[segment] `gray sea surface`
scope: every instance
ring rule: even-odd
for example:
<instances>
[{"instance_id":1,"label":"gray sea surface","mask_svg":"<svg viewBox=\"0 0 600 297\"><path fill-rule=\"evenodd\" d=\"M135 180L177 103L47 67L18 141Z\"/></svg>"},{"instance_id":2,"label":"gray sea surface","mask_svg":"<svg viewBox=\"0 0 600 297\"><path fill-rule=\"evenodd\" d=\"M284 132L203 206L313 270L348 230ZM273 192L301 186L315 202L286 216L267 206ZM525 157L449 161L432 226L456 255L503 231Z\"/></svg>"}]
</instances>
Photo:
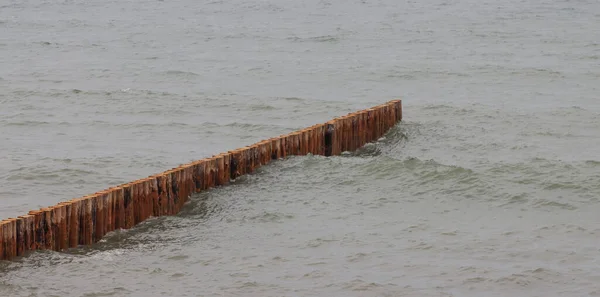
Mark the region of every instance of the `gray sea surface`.
<instances>
[{"instance_id":1,"label":"gray sea surface","mask_svg":"<svg viewBox=\"0 0 600 297\"><path fill-rule=\"evenodd\" d=\"M600 296L600 2L596 0L462 0L458 1L328 0L132 1L94 0L24 1L0 0L0 218L12 217L159 172L185 163L286 133L394 99L403 99L404 119L383 140L339 157L305 156L279 160L227 186L195 195L178 216L153 218L129 230L113 232L96 245L60 252L40 251L0 265L0 296L590 296Z\"/></svg>"}]
</instances>

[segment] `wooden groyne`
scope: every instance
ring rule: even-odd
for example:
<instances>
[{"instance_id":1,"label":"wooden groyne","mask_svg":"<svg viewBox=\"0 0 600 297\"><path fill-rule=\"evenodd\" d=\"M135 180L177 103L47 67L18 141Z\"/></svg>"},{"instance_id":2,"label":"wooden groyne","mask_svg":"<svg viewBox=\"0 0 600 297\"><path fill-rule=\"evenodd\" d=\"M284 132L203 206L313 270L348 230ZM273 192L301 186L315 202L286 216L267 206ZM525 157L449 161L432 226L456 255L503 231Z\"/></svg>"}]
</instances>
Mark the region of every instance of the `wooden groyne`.
<instances>
[{"instance_id":1,"label":"wooden groyne","mask_svg":"<svg viewBox=\"0 0 600 297\"><path fill-rule=\"evenodd\" d=\"M395 100L384 104L340 117L324 123L274 138L261 141L255 144L180 166L159 174L114 187L89 195L30 212L26 215L0 221L0 260L9 260L35 250L50 250L59 251L84 245L90 245L98 241L109 232L119 229L128 229L149 218L177 214L192 194L214 187L225 185L239 176L251 173L259 167L267 164L271 161L294 155L304 155L308 154L330 156L339 155L345 151L353 151L370 142L377 140L398 122L402 120L402 109L401 100Z\"/></svg>"}]
</instances>

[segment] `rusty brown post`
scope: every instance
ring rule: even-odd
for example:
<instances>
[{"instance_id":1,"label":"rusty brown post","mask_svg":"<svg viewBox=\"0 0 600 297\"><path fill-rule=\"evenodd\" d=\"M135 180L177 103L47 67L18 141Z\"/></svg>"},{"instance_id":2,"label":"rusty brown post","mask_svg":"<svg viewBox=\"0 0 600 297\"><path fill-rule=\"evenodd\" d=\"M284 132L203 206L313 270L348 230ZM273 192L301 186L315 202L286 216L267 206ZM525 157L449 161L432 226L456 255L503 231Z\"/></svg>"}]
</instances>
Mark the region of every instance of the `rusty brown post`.
<instances>
[{"instance_id":1,"label":"rusty brown post","mask_svg":"<svg viewBox=\"0 0 600 297\"><path fill-rule=\"evenodd\" d=\"M24 215L18 217L19 221L17 223L17 240L18 244L22 244L22 250L20 254L17 250L17 255L22 255L27 252L35 249L34 241L35 237L35 217L32 215Z\"/></svg>"},{"instance_id":2,"label":"rusty brown post","mask_svg":"<svg viewBox=\"0 0 600 297\"><path fill-rule=\"evenodd\" d=\"M33 245L35 250L40 250L44 248L45 245L44 242L45 235L44 237L43 218L43 214L42 212L38 210L33 210L35 211L29 211L29 213L28 214L34 217L34 233L33 235L34 237L32 245Z\"/></svg>"},{"instance_id":3,"label":"rusty brown post","mask_svg":"<svg viewBox=\"0 0 600 297\"><path fill-rule=\"evenodd\" d=\"M362 141L361 121L362 117L362 113L359 111L360 112L356 112L353 121L354 131L355 149L353 150L356 150L363 146L364 144Z\"/></svg>"},{"instance_id":4,"label":"rusty brown post","mask_svg":"<svg viewBox=\"0 0 600 297\"><path fill-rule=\"evenodd\" d=\"M42 217L44 222L43 224L44 230L44 249L51 250L53 249L54 245L54 234L52 226L52 212L51 208L43 208L40 210L44 213Z\"/></svg>"},{"instance_id":5,"label":"rusty brown post","mask_svg":"<svg viewBox=\"0 0 600 297\"><path fill-rule=\"evenodd\" d=\"M143 186L143 192L142 196L144 208L143 209L143 214L142 219L143 221L153 216L153 213L154 203L152 199L152 178L148 177L144 179Z\"/></svg>"},{"instance_id":6,"label":"rusty brown post","mask_svg":"<svg viewBox=\"0 0 600 297\"><path fill-rule=\"evenodd\" d=\"M227 151L230 156L230 162L229 169L230 180L235 180L239 175L239 154L238 150L235 150L231 151Z\"/></svg>"},{"instance_id":7,"label":"rusty brown post","mask_svg":"<svg viewBox=\"0 0 600 297\"><path fill-rule=\"evenodd\" d=\"M265 161L265 165L269 164L270 163L272 159L273 151L272 141L269 139L268 139L264 141L265 148L266 150Z\"/></svg>"},{"instance_id":8,"label":"rusty brown post","mask_svg":"<svg viewBox=\"0 0 600 297\"><path fill-rule=\"evenodd\" d=\"M157 198L158 210L156 216L161 216L166 215L167 211L166 212L168 200L167 195L166 178L164 174L160 174L156 176L157 184L157 190L158 200Z\"/></svg>"},{"instance_id":9,"label":"rusty brown post","mask_svg":"<svg viewBox=\"0 0 600 297\"><path fill-rule=\"evenodd\" d=\"M247 164L246 162L247 167L246 172L248 173L252 173L256 170L257 166L257 149L256 145L249 145L251 146L247 146L246 154L247 160Z\"/></svg>"},{"instance_id":10,"label":"rusty brown post","mask_svg":"<svg viewBox=\"0 0 600 297\"><path fill-rule=\"evenodd\" d=\"M381 109L382 119L382 123L381 136L383 137L387 131L388 127L388 118L389 114L387 112L388 105L386 104L382 104Z\"/></svg>"},{"instance_id":11,"label":"rusty brown post","mask_svg":"<svg viewBox=\"0 0 600 297\"><path fill-rule=\"evenodd\" d=\"M113 191L109 190L105 190L100 192L104 201L105 213L104 219L105 221L105 225L104 234L110 233L111 232L115 230L114 219L114 206Z\"/></svg>"},{"instance_id":12,"label":"rusty brown post","mask_svg":"<svg viewBox=\"0 0 600 297\"><path fill-rule=\"evenodd\" d=\"M271 159L273 160L277 160L281 158L281 149L280 138L278 137L274 138L272 138L270 139L271 143Z\"/></svg>"},{"instance_id":13,"label":"rusty brown post","mask_svg":"<svg viewBox=\"0 0 600 297\"><path fill-rule=\"evenodd\" d=\"M242 163L244 167L243 166L243 171L242 175L249 174L253 172L253 152L251 152L250 146L245 146L247 147L242 148Z\"/></svg>"},{"instance_id":14,"label":"rusty brown post","mask_svg":"<svg viewBox=\"0 0 600 297\"><path fill-rule=\"evenodd\" d=\"M96 207L95 229L94 232L95 236L94 238L94 242L98 242L105 236L106 232L107 224L106 220L107 210L106 211L107 196L103 193L97 192L99 193L95 193L96 197L95 207Z\"/></svg>"},{"instance_id":15,"label":"rusty brown post","mask_svg":"<svg viewBox=\"0 0 600 297\"><path fill-rule=\"evenodd\" d=\"M149 182L149 192L148 197L150 201L149 204L151 205L151 209L148 211L151 211L151 216L157 217L160 216L160 198L158 190L159 187L158 182L158 178L155 176L150 176L149 178L148 176Z\"/></svg>"},{"instance_id":16,"label":"rusty brown post","mask_svg":"<svg viewBox=\"0 0 600 297\"><path fill-rule=\"evenodd\" d=\"M355 150L355 146L354 139L355 141L354 134L354 125L353 127L354 114L350 114L346 116L346 125L348 142L347 143L347 151L353 151Z\"/></svg>"},{"instance_id":17,"label":"rusty brown post","mask_svg":"<svg viewBox=\"0 0 600 297\"><path fill-rule=\"evenodd\" d=\"M231 179L231 153L224 153L222 154L224 166L224 171L223 173L225 184L229 184L229 183Z\"/></svg>"},{"instance_id":18,"label":"rusty brown post","mask_svg":"<svg viewBox=\"0 0 600 297\"><path fill-rule=\"evenodd\" d=\"M52 245L51 249L55 251L60 251L60 245L62 237L60 226L61 221L62 209L59 204L59 206L56 206L50 207L51 213L51 227L53 235L52 241Z\"/></svg>"},{"instance_id":19,"label":"rusty brown post","mask_svg":"<svg viewBox=\"0 0 600 297\"><path fill-rule=\"evenodd\" d=\"M179 210L179 206L182 199L180 186L181 182L180 170L174 168L170 175L171 179L171 185L172 203L172 207L170 212L170 216L176 214Z\"/></svg>"},{"instance_id":20,"label":"rusty brown post","mask_svg":"<svg viewBox=\"0 0 600 297\"><path fill-rule=\"evenodd\" d=\"M275 143L277 154L277 159L282 159L286 158L286 148L285 139L283 136L279 136L275 138Z\"/></svg>"},{"instance_id":21,"label":"rusty brown post","mask_svg":"<svg viewBox=\"0 0 600 297\"><path fill-rule=\"evenodd\" d=\"M123 197L123 211L124 215L123 222L123 229L128 229L132 227L134 223L134 214L132 186L130 183L122 185Z\"/></svg>"},{"instance_id":22,"label":"rusty brown post","mask_svg":"<svg viewBox=\"0 0 600 297\"><path fill-rule=\"evenodd\" d=\"M314 154L313 152L313 148L314 142L313 137L315 126L311 126L303 130L304 146L305 144L304 151L305 149L304 154L306 155L310 154Z\"/></svg>"},{"instance_id":23,"label":"rusty brown post","mask_svg":"<svg viewBox=\"0 0 600 297\"><path fill-rule=\"evenodd\" d=\"M264 141L264 140L257 143L257 149L259 153L259 160L258 162L259 166L263 166L267 164L268 164L267 156L269 156L268 152L267 151L267 144L266 146L267 141Z\"/></svg>"},{"instance_id":24,"label":"rusty brown post","mask_svg":"<svg viewBox=\"0 0 600 297\"><path fill-rule=\"evenodd\" d=\"M178 213L184 204L187 199L186 181L185 170L185 166L181 166L176 172L177 188L178 199L177 203L177 207L175 213Z\"/></svg>"},{"instance_id":25,"label":"rusty brown post","mask_svg":"<svg viewBox=\"0 0 600 297\"><path fill-rule=\"evenodd\" d=\"M363 146L369 142L368 137L368 124L367 126L368 111L363 111L361 112L360 123L360 129L361 141L362 145L360 146Z\"/></svg>"},{"instance_id":26,"label":"rusty brown post","mask_svg":"<svg viewBox=\"0 0 600 297\"><path fill-rule=\"evenodd\" d=\"M141 216L141 214L142 208L140 192L141 194L141 184L140 180L137 180L130 183L131 193L131 197L132 219L132 223L131 227L132 227L136 225L140 222L142 221Z\"/></svg>"},{"instance_id":27,"label":"rusty brown post","mask_svg":"<svg viewBox=\"0 0 600 297\"><path fill-rule=\"evenodd\" d=\"M208 168L207 175L207 186L208 188L212 188L216 186L217 184L218 172L218 166L216 158L212 157L207 159L207 170Z\"/></svg>"},{"instance_id":28,"label":"rusty brown post","mask_svg":"<svg viewBox=\"0 0 600 297\"><path fill-rule=\"evenodd\" d=\"M313 154L318 155L325 155L324 148L325 148L324 141L324 133L325 129L323 128L327 125L323 124L317 124L319 125L315 125L315 127L313 131L313 146L314 144L313 151L314 149Z\"/></svg>"},{"instance_id":29,"label":"rusty brown post","mask_svg":"<svg viewBox=\"0 0 600 297\"><path fill-rule=\"evenodd\" d=\"M196 192L200 192L206 189L206 178L205 174L206 168L206 159L203 159L195 163L194 177L194 181L196 184Z\"/></svg>"},{"instance_id":30,"label":"rusty brown post","mask_svg":"<svg viewBox=\"0 0 600 297\"><path fill-rule=\"evenodd\" d=\"M17 217L16 222L16 240L15 238L16 246L16 256L22 256L24 253L26 249L25 247L26 243L26 230L25 232L26 227L25 220L21 217Z\"/></svg>"},{"instance_id":31,"label":"rusty brown post","mask_svg":"<svg viewBox=\"0 0 600 297\"><path fill-rule=\"evenodd\" d=\"M350 116L346 115L341 118L341 120L343 127L343 132L342 141L343 147L342 151L349 151L351 150L350 146L351 142L351 134L350 132L351 126L349 123L349 117Z\"/></svg>"},{"instance_id":32,"label":"rusty brown post","mask_svg":"<svg viewBox=\"0 0 600 297\"><path fill-rule=\"evenodd\" d=\"M385 131L385 117L384 110L383 106L379 106L378 109L378 119L379 117L378 124L378 139L382 137Z\"/></svg>"},{"instance_id":33,"label":"rusty brown post","mask_svg":"<svg viewBox=\"0 0 600 297\"><path fill-rule=\"evenodd\" d=\"M338 123L340 128L340 136L339 140L340 144L340 153L348 150L347 144L348 140L347 134L348 134L346 122L346 116L343 116L338 119Z\"/></svg>"},{"instance_id":34,"label":"rusty brown post","mask_svg":"<svg viewBox=\"0 0 600 297\"><path fill-rule=\"evenodd\" d=\"M60 229L59 248L61 251L69 248L69 239L71 230L70 227L71 213L70 201L66 201L58 203L58 205L62 206L62 219L59 227Z\"/></svg>"},{"instance_id":35,"label":"rusty brown post","mask_svg":"<svg viewBox=\"0 0 600 297\"><path fill-rule=\"evenodd\" d=\"M170 214L171 215L172 215L176 214L179 210L179 206L182 200L181 193L182 192L180 188L181 182L181 180L180 169L176 168L171 173L171 182L172 204L172 208Z\"/></svg>"},{"instance_id":36,"label":"rusty brown post","mask_svg":"<svg viewBox=\"0 0 600 297\"><path fill-rule=\"evenodd\" d=\"M335 131L335 121L330 121L326 123L326 128L324 136L324 156L331 156L335 155L335 141L337 137Z\"/></svg>"},{"instance_id":37,"label":"rusty brown post","mask_svg":"<svg viewBox=\"0 0 600 297\"><path fill-rule=\"evenodd\" d=\"M299 156L297 155L302 155L301 140L301 133L300 131L296 131L296 132L291 133L293 141L294 141L293 154Z\"/></svg>"},{"instance_id":38,"label":"rusty brown post","mask_svg":"<svg viewBox=\"0 0 600 297\"><path fill-rule=\"evenodd\" d=\"M358 130L359 130L358 123L358 113L353 113L350 118L351 132L351 151L354 151L361 146L359 141L359 137Z\"/></svg>"},{"instance_id":39,"label":"rusty brown post","mask_svg":"<svg viewBox=\"0 0 600 297\"><path fill-rule=\"evenodd\" d=\"M185 192L184 203L188 201L189 197L194 193L193 174L192 170L193 168L191 164L186 164L188 165L184 165L184 171L183 169L184 174L185 184ZM225 165L223 160L223 171L225 166Z\"/></svg>"},{"instance_id":40,"label":"rusty brown post","mask_svg":"<svg viewBox=\"0 0 600 297\"><path fill-rule=\"evenodd\" d=\"M171 215L173 212L175 200L173 188L173 172L172 170L165 172L166 189L165 187L167 201L166 210L166 215Z\"/></svg>"},{"instance_id":41,"label":"rusty brown post","mask_svg":"<svg viewBox=\"0 0 600 297\"><path fill-rule=\"evenodd\" d=\"M222 155L217 155L212 158L214 159L217 176L215 184L215 186L220 186L225 184L225 174L224 176L225 168L225 164L224 159Z\"/></svg>"},{"instance_id":42,"label":"rusty brown post","mask_svg":"<svg viewBox=\"0 0 600 297\"><path fill-rule=\"evenodd\" d=\"M67 209L67 213L69 217L68 220L68 230L69 228L68 237L68 243L67 248L73 248L79 245L79 233L80 226L79 228L80 219L79 221L80 215L80 202L75 199L65 202Z\"/></svg>"},{"instance_id":43,"label":"rusty brown post","mask_svg":"<svg viewBox=\"0 0 600 297\"><path fill-rule=\"evenodd\" d=\"M2 246L2 253L1 258L6 260L11 259L17 256L16 233L17 233L16 226L16 219L10 218L0 222L0 227Z\"/></svg>"},{"instance_id":44,"label":"rusty brown post","mask_svg":"<svg viewBox=\"0 0 600 297\"><path fill-rule=\"evenodd\" d=\"M177 207L175 213L175 214L179 212L182 207L187 200L187 192L186 187L187 189L186 183L185 166L181 166L177 171L176 173L178 201L177 202Z\"/></svg>"},{"instance_id":45,"label":"rusty brown post","mask_svg":"<svg viewBox=\"0 0 600 297\"><path fill-rule=\"evenodd\" d=\"M313 128L311 127L303 130L302 131L302 153L303 155L307 155L312 152L312 136Z\"/></svg>"},{"instance_id":46,"label":"rusty brown post","mask_svg":"<svg viewBox=\"0 0 600 297\"><path fill-rule=\"evenodd\" d=\"M139 209L139 220L141 220L137 223L145 221L150 215L148 213L148 209L152 207L151 206L149 207L148 195L149 183L149 178L140 179L137 188L137 192L139 203L138 207Z\"/></svg>"},{"instance_id":47,"label":"rusty brown post","mask_svg":"<svg viewBox=\"0 0 600 297\"><path fill-rule=\"evenodd\" d=\"M93 228L92 213L92 205L90 196L87 196L80 198L81 204L82 220L80 230L81 228L80 240L79 245L88 245L92 244L92 232Z\"/></svg>"},{"instance_id":48,"label":"rusty brown post","mask_svg":"<svg viewBox=\"0 0 600 297\"><path fill-rule=\"evenodd\" d=\"M167 182L167 186L166 190L167 194L167 211L166 215L171 215L173 214L173 210L175 207L175 192L173 189L173 181L174 177L173 170L169 170L165 175L166 180Z\"/></svg>"},{"instance_id":49,"label":"rusty brown post","mask_svg":"<svg viewBox=\"0 0 600 297\"><path fill-rule=\"evenodd\" d=\"M294 132L291 132L286 135L287 153L288 156L293 156L297 155L297 141Z\"/></svg>"}]
</instances>

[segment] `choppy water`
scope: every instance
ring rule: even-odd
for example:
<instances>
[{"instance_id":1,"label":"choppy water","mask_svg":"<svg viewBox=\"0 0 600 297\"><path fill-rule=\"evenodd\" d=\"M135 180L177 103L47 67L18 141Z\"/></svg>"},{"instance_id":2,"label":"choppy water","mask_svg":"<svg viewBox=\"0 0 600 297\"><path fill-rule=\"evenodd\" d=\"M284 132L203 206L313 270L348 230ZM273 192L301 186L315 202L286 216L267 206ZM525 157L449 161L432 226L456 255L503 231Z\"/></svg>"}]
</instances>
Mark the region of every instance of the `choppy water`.
<instances>
[{"instance_id":1,"label":"choppy water","mask_svg":"<svg viewBox=\"0 0 600 297\"><path fill-rule=\"evenodd\" d=\"M600 296L600 182L600 1L509 0L505 1L272 1L0 1L0 217L5 218L162 171L175 166L324 121L330 118L397 98L404 99L404 122L395 127L385 140L345 157L296 157L264 167L232 185L196 195L180 215L149 220L131 230L115 232L96 245L63 253L39 252L13 262L0 264L0 296Z\"/></svg>"}]
</instances>

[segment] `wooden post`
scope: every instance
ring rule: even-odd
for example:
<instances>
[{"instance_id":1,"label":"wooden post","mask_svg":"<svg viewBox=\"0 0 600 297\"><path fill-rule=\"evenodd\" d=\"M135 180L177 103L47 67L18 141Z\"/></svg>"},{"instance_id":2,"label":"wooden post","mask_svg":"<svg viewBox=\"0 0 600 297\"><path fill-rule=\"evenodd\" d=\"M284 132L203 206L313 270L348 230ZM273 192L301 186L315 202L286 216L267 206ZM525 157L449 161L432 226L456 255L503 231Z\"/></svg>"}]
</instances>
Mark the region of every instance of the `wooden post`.
<instances>
[{"instance_id":1,"label":"wooden post","mask_svg":"<svg viewBox=\"0 0 600 297\"><path fill-rule=\"evenodd\" d=\"M17 233L16 226L16 219L10 218L0 222L0 230L2 241L2 256L1 258L6 260L11 259L17 256L16 233Z\"/></svg>"},{"instance_id":2,"label":"wooden post","mask_svg":"<svg viewBox=\"0 0 600 297\"><path fill-rule=\"evenodd\" d=\"M33 220L36 218L32 215L25 215L17 217L21 222L19 227L19 222L17 222L18 226L17 227L18 234L17 235L17 240L18 244L22 244L21 251L19 253L19 245L17 248L17 253L19 256L24 254L29 251L31 251L35 249L34 241L35 237L35 221ZM1 243L1 237L0 240Z\"/></svg>"}]
</instances>

